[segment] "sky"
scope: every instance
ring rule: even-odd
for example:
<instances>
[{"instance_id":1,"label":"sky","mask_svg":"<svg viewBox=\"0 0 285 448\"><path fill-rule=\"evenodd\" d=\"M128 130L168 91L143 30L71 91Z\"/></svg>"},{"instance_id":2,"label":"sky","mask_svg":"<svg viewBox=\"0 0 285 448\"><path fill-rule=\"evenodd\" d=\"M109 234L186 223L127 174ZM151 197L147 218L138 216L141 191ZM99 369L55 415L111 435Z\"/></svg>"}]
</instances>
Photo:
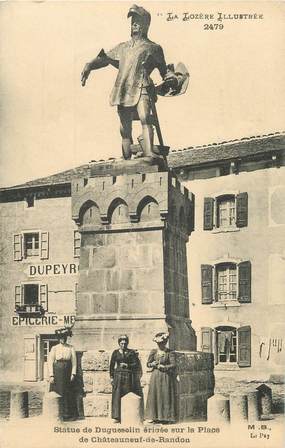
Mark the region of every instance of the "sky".
<instances>
[{"instance_id":1,"label":"sky","mask_svg":"<svg viewBox=\"0 0 285 448\"><path fill-rule=\"evenodd\" d=\"M92 72L84 89L80 83L80 74L84 64L96 56L101 48L108 49L129 38L130 28L127 12L132 3L125 1L26 1L0 2L0 83L1 105L0 138L0 187L9 186L52 174L96 160L122 156L116 108L109 106L109 96L116 77L116 68L110 67ZM285 29L284 24L285 6L284 2L214 2L145 1L137 3L149 10L152 16L149 38L162 46L167 63L183 62L190 71L190 83L186 94L173 98L159 98L157 108L165 144L175 149L270 133L284 130L285 106L284 98L285 88ZM219 11L227 16L234 13L263 15L263 19L216 21ZM184 12L191 14L214 14L214 20L201 19L182 20ZM205 30L205 23L223 25L223 29ZM169 12L177 15L177 19L167 20ZM160 82L159 75L154 73L154 82Z\"/></svg>"}]
</instances>

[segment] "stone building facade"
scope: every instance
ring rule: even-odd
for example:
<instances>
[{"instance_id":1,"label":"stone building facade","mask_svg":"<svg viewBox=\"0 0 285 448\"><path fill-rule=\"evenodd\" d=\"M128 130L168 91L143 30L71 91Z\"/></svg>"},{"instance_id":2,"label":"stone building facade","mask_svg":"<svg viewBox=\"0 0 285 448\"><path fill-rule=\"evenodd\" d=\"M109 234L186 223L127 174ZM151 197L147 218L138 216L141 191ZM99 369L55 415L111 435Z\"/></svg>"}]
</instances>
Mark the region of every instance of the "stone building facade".
<instances>
[{"instance_id":1,"label":"stone building facade","mask_svg":"<svg viewBox=\"0 0 285 448\"><path fill-rule=\"evenodd\" d=\"M285 235L284 192L285 134L276 134L170 152L168 164L184 186L195 195L195 224L187 248L190 317L198 339L197 350L214 353L216 378L233 376L237 379L267 379L273 374L282 374L285 362L284 320L285 310L284 298L285 288L284 277ZM0 191L1 209L1 369L6 379L40 381L45 377L47 352L54 343L54 330L64 324L72 323L76 313L80 235L71 213L71 184L74 179L88 177L92 166L88 165ZM105 162L98 162L103 171Z\"/></svg>"}]
</instances>

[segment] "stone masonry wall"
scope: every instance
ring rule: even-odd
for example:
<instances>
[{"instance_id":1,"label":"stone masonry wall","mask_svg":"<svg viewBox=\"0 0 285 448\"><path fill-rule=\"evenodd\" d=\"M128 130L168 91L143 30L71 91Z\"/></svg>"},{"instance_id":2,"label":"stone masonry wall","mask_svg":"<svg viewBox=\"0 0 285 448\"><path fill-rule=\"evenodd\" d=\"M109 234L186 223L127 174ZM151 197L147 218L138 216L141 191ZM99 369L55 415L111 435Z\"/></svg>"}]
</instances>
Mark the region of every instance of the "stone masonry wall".
<instances>
[{"instance_id":1,"label":"stone masonry wall","mask_svg":"<svg viewBox=\"0 0 285 448\"><path fill-rule=\"evenodd\" d=\"M179 421L196 419L201 420L206 419L207 399L213 395L214 389L213 360L211 354L199 352L176 352L176 358L177 367L176 378L176 398L177 416ZM102 416L106 417L110 416L111 410L111 395L112 389L109 377L109 363L111 352L101 350L96 351L88 351L83 354L82 361L82 370L84 386L86 394L84 398L84 412L86 417ZM140 358L143 370L143 375L141 381L144 393L144 402L146 403L149 382L151 373L146 370L146 363L149 352L143 350L140 354Z\"/></svg>"}]
</instances>

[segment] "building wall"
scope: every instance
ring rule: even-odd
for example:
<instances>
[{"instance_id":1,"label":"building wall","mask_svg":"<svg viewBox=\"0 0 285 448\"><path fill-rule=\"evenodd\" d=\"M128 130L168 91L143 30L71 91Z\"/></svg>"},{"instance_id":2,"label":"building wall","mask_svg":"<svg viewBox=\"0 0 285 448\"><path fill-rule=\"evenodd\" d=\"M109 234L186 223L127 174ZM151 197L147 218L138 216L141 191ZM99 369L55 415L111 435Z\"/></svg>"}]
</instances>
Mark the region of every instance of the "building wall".
<instances>
[{"instance_id":1,"label":"building wall","mask_svg":"<svg viewBox=\"0 0 285 448\"><path fill-rule=\"evenodd\" d=\"M56 328L64 325L63 316L71 316L75 314L75 286L77 281L78 259L74 258L73 249L74 230L77 228L71 218L71 198L48 198L35 200L34 207L27 207L26 201L1 203L1 234L2 238L1 253L1 342L1 369L3 373L2 378L20 380L30 375L35 379L40 378L40 359L43 355L42 335L53 335ZM19 326L15 309L15 287L25 283L35 283L37 282L47 285L48 307L45 317L54 316L54 322L50 325L43 323L36 324L33 318L28 324L23 320ZM49 231L49 252L46 260L35 257L14 261L13 244L14 235L25 231ZM37 266L44 275L29 275L34 273ZM25 366L24 359L25 351L28 359ZM12 325L12 317L16 325ZM35 372L33 366L38 366ZM39 337L33 340L34 336Z\"/></svg>"},{"instance_id":2,"label":"building wall","mask_svg":"<svg viewBox=\"0 0 285 448\"><path fill-rule=\"evenodd\" d=\"M285 312L285 198L285 167L270 168L219 177L184 181L184 185L195 195L195 230L192 234L188 246L188 266L190 297L190 316L198 337L197 349L201 350L201 327L215 328L220 325L238 327L246 325L251 326L251 367L239 367L230 363L216 364L216 375L233 375L233 370L236 379L264 377L268 378L270 374L284 371L285 357L285 326L284 322ZM217 307L217 303L201 304L201 264L214 264L218 261L228 261L232 260L242 261L249 260L251 264L251 303L240 304L236 302L235 306L223 306ZM248 192L248 226L231 231L203 230L204 197L213 197L226 193L238 194L242 192ZM282 336L283 334L283 345L280 351Z\"/></svg>"}]
</instances>

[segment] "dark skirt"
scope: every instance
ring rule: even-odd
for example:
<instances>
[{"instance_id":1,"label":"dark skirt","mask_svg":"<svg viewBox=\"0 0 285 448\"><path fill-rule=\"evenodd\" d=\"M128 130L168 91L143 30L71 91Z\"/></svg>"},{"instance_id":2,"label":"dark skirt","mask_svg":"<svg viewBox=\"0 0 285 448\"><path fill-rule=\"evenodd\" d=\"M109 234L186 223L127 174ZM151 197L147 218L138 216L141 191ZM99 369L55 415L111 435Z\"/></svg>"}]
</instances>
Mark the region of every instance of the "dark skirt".
<instances>
[{"instance_id":1,"label":"dark skirt","mask_svg":"<svg viewBox=\"0 0 285 448\"><path fill-rule=\"evenodd\" d=\"M71 374L72 368L71 361L69 360L61 360L53 362L54 383L50 385L50 391L53 391L57 393L62 396L63 396L70 391L71 385Z\"/></svg>"},{"instance_id":2,"label":"dark skirt","mask_svg":"<svg viewBox=\"0 0 285 448\"><path fill-rule=\"evenodd\" d=\"M128 370L115 370L113 383L112 388L112 418L119 420L121 419L121 398L128 393L132 392L142 397L142 391L139 378L136 373Z\"/></svg>"},{"instance_id":3,"label":"dark skirt","mask_svg":"<svg viewBox=\"0 0 285 448\"><path fill-rule=\"evenodd\" d=\"M176 420L175 403L175 378L173 373L168 372L168 373L160 371L156 369L152 372L151 376L146 406L145 418L156 421L164 421L173 422Z\"/></svg>"}]
</instances>

